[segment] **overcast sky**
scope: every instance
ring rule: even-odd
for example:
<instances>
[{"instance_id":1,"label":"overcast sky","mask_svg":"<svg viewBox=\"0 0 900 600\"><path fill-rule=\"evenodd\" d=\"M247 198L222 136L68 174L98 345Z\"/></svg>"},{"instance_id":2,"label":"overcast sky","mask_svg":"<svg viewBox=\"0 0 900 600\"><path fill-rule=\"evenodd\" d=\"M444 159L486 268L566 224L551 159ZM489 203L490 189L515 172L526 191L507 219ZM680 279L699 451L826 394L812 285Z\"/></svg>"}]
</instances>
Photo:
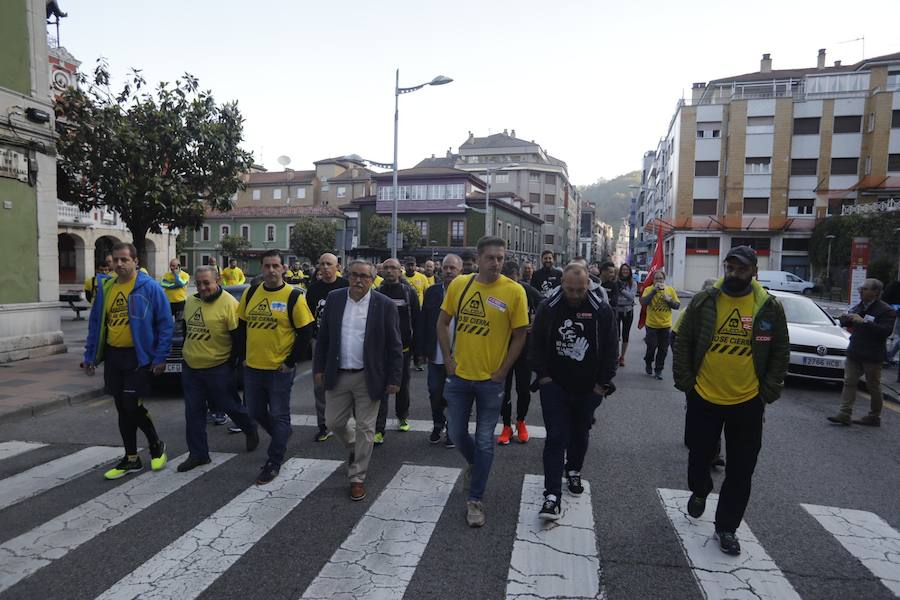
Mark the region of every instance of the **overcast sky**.
<instances>
[{"instance_id":1,"label":"overcast sky","mask_svg":"<svg viewBox=\"0 0 900 600\"><path fill-rule=\"evenodd\" d=\"M58 0L68 15L61 26L61 43L90 70L98 56L107 58L114 74L141 67L149 82L170 81L186 71L194 74L218 101L237 99L245 119L245 146L269 169L280 169L276 158L287 154L294 169L310 169L314 160L353 153L378 161L391 162L394 70L400 68L400 86L414 86L441 74L455 79L452 84L428 88L400 98L399 163L402 169L434 154L456 151L471 130L477 137L514 128L518 137L536 142L567 163L572 183L585 184L640 168L642 155L664 135L678 99L690 93L691 83L759 70L760 55L771 52L774 69L815 66L818 48L827 48L829 62L855 63L862 58L862 42L842 42L864 36L867 58L900 51L897 0L832 1L683 2L651 0L640 2L571 0L502 2L491 0L428 1L313 1Z\"/></svg>"}]
</instances>

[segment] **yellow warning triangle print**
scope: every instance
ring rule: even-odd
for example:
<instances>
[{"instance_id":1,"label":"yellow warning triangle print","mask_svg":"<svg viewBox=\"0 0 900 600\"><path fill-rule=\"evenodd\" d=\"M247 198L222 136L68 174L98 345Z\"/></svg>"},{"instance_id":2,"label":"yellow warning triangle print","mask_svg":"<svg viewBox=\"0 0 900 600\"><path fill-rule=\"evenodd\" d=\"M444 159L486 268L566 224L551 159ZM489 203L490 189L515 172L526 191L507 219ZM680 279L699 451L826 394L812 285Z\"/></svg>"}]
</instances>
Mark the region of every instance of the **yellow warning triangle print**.
<instances>
[{"instance_id":1,"label":"yellow warning triangle print","mask_svg":"<svg viewBox=\"0 0 900 600\"><path fill-rule=\"evenodd\" d=\"M188 322L189 325L201 327L205 327L205 323L202 314L202 308L198 308L195 312L191 317Z\"/></svg>"},{"instance_id":2,"label":"yellow warning triangle print","mask_svg":"<svg viewBox=\"0 0 900 600\"><path fill-rule=\"evenodd\" d=\"M117 295L113 302L111 309L114 312L123 311L127 310L127 302L124 293L120 291Z\"/></svg>"},{"instance_id":3,"label":"yellow warning triangle print","mask_svg":"<svg viewBox=\"0 0 900 600\"><path fill-rule=\"evenodd\" d=\"M461 311L461 314L476 317L480 317L484 318L486 315L484 309L482 298L480 292L476 291L468 300Z\"/></svg>"},{"instance_id":4,"label":"yellow warning triangle print","mask_svg":"<svg viewBox=\"0 0 900 600\"><path fill-rule=\"evenodd\" d=\"M719 329L717 333L722 335L741 336L748 336L749 332L743 327L743 322L739 311L735 308L728 317Z\"/></svg>"},{"instance_id":5,"label":"yellow warning triangle print","mask_svg":"<svg viewBox=\"0 0 900 600\"><path fill-rule=\"evenodd\" d=\"M254 308L253 308L249 314L255 316L272 316L271 309L270 311L268 299L266 298L261 302Z\"/></svg>"}]
</instances>

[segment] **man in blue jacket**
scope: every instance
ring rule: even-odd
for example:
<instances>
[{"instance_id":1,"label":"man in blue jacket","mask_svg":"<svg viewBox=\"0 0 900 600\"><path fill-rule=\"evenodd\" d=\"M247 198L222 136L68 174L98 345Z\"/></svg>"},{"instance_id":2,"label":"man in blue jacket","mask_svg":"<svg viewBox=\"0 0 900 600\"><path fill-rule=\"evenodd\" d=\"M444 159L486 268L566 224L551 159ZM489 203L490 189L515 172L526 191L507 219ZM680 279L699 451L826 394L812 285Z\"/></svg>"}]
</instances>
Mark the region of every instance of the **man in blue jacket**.
<instances>
[{"instance_id":1,"label":"man in blue jacket","mask_svg":"<svg viewBox=\"0 0 900 600\"><path fill-rule=\"evenodd\" d=\"M104 381L106 392L114 397L118 415L118 423L126 455L116 466L105 473L104 478L112 480L142 470L143 466L137 452L137 429L141 429L147 438L151 457L151 467L155 472L166 465L165 443L160 440L149 414L141 399L148 391L150 372L157 376L163 372L166 358L170 351L173 327L169 303L161 287L147 274L138 270L137 251L133 244L119 243L113 247L112 253L115 276L106 279L99 288L90 313L89 328L82 366L87 375L94 375L96 366L105 360Z\"/></svg>"}]
</instances>

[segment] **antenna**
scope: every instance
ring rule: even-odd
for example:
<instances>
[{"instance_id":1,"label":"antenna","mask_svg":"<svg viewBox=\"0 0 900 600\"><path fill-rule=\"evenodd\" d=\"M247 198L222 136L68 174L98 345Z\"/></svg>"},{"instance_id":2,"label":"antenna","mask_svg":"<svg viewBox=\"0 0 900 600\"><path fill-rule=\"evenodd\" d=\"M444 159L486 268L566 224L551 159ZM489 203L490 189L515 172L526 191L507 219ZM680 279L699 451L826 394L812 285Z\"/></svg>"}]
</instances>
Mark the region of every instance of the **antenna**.
<instances>
[{"instance_id":1,"label":"antenna","mask_svg":"<svg viewBox=\"0 0 900 600\"><path fill-rule=\"evenodd\" d=\"M840 42L838 42L839 45L842 44L857 42L857 41L861 42L862 50L862 59L865 59L865 35L852 39Z\"/></svg>"},{"instance_id":2,"label":"antenna","mask_svg":"<svg viewBox=\"0 0 900 600\"><path fill-rule=\"evenodd\" d=\"M286 168L291 162L291 158L290 157L285 155L282 155L277 158L277 162L281 165Z\"/></svg>"}]
</instances>

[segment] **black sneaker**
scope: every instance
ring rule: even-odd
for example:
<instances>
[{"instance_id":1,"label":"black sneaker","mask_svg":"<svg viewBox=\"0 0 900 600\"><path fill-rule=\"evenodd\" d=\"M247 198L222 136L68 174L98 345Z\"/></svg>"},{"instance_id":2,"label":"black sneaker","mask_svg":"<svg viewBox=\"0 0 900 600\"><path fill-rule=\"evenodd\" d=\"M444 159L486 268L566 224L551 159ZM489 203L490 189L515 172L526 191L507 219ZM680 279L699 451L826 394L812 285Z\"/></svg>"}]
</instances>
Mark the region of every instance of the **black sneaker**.
<instances>
[{"instance_id":1,"label":"black sneaker","mask_svg":"<svg viewBox=\"0 0 900 600\"><path fill-rule=\"evenodd\" d=\"M450 439L449 434L445 434L444 443L445 448L450 449L452 449L456 447L454 442Z\"/></svg>"},{"instance_id":2,"label":"black sneaker","mask_svg":"<svg viewBox=\"0 0 900 600\"><path fill-rule=\"evenodd\" d=\"M251 452L255 450L258 446L260 441L259 434L257 429L254 429L246 433L246 442L245 447L247 452Z\"/></svg>"},{"instance_id":3,"label":"black sneaker","mask_svg":"<svg viewBox=\"0 0 900 600\"><path fill-rule=\"evenodd\" d=\"M718 455L712 460L711 465L713 468L718 467L725 467L726 463L724 459L721 455Z\"/></svg>"},{"instance_id":4,"label":"black sneaker","mask_svg":"<svg viewBox=\"0 0 900 600\"><path fill-rule=\"evenodd\" d=\"M430 435L429 440L430 444L438 444L440 441L443 428L439 426L435 426L432 431Z\"/></svg>"},{"instance_id":5,"label":"black sneaker","mask_svg":"<svg viewBox=\"0 0 900 600\"><path fill-rule=\"evenodd\" d=\"M653 368L651 363L645 363L645 371L647 375L653 375Z\"/></svg>"},{"instance_id":6,"label":"black sneaker","mask_svg":"<svg viewBox=\"0 0 900 600\"><path fill-rule=\"evenodd\" d=\"M689 499L687 505L687 511L690 516L694 518L699 518L704 513L706 504L706 497L700 497L695 494L692 494Z\"/></svg>"},{"instance_id":7,"label":"black sneaker","mask_svg":"<svg viewBox=\"0 0 900 600\"><path fill-rule=\"evenodd\" d=\"M570 493L575 496L579 496L585 491L581 481L580 473L574 472L570 472L566 474L567 486Z\"/></svg>"},{"instance_id":8,"label":"black sneaker","mask_svg":"<svg viewBox=\"0 0 900 600\"><path fill-rule=\"evenodd\" d=\"M736 537L735 533L724 531L716 531L717 538L718 536L720 548L722 552L731 555L740 555L741 551L740 545Z\"/></svg>"},{"instance_id":9,"label":"black sneaker","mask_svg":"<svg viewBox=\"0 0 900 600\"><path fill-rule=\"evenodd\" d=\"M204 459L197 458L193 456L189 456L185 461L178 465L177 470L179 472L186 472L191 470L199 466L205 465L211 463L211 459L208 456Z\"/></svg>"},{"instance_id":10,"label":"black sneaker","mask_svg":"<svg viewBox=\"0 0 900 600\"><path fill-rule=\"evenodd\" d=\"M539 519L546 521L556 521L560 519L561 513L561 504L559 499L553 494L547 494L538 515Z\"/></svg>"},{"instance_id":11,"label":"black sneaker","mask_svg":"<svg viewBox=\"0 0 900 600\"><path fill-rule=\"evenodd\" d=\"M322 425L318 429L314 437L314 442L324 442L331 438L333 434L328 430L326 426Z\"/></svg>"},{"instance_id":12,"label":"black sneaker","mask_svg":"<svg viewBox=\"0 0 900 600\"><path fill-rule=\"evenodd\" d=\"M663 380L662 372L660 371L656 371L654 377L655 375L655 379L659 380Z\"/></svg>"},{"instance_id":13,"label":"black sneaker","mask_svg":"<svg viewBox=\"0 0 900 600\"><path fill-rule=\"evenodd\" d=\"M277 464L271 461L267 461L260 471L257 478L256 483L258 485L266 484L272 481L280 473L280 465Z\"/></svg>"},{"instance_id":14,"label":"black sneaker","mask_svg":"<svg viewBox=\"0 0 900 600\"><path fill-rule=\"evenodd\" d=\"M234 424L227 426L227 432L230 434L236 434L241 433L244 431L240 427Z\"/></svg>"}]
</instances>

